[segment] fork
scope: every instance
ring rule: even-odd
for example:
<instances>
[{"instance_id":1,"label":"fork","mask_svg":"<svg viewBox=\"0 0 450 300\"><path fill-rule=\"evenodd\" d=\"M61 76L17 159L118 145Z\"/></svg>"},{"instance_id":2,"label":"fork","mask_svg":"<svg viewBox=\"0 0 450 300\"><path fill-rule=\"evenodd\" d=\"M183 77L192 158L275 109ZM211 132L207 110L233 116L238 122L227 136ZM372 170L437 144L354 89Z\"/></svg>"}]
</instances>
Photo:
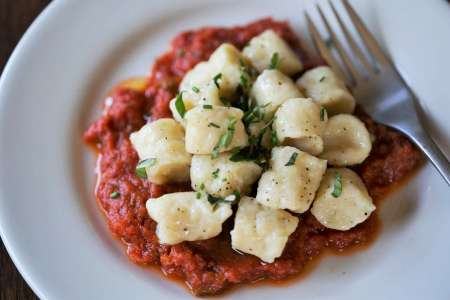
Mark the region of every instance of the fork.
<instances>
[{"instance_id":1,"label":"fork","mask_svg":"<svg viewBox=\"0 0 450 300\"><path fill-rule=\"evenodd\" d=\"M423 152L443 177L446 182L450 187L450 165L449 161L421 125L418 103L417 98L396 69L393 63L383 52L381 48L354 9L347 0L342 0L343 5L362 41L371 59L369 60L355 41L342 19L333 3L329 0L329 5L348 43L353 55L351 55L346 51L318 3L317 9L329 35L329 40L335 48L341 63L335 58L332 51L322 37L309 14L305 12L308 28L315 45L322 57L338 76L342 78L351 89L356 99L363 102L365 111L378 122L396 129L410 138Z\"/></svg>"}]
</instances>

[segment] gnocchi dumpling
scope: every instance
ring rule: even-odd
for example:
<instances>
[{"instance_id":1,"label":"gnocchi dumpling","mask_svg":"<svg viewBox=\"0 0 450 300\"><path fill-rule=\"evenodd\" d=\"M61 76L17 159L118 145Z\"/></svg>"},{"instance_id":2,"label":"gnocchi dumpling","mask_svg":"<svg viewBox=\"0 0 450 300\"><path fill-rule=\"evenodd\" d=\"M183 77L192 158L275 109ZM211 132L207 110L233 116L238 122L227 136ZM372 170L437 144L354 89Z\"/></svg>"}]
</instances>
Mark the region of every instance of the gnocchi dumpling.
<instances>
[{"instance_id":1,"label":"gnocchi dumpling","mask_svg":"<svg viewBox=\"0 0 450 300\"><path fill-rule=\"evenodd\" d=\"M372 145L369 133L363 122L353 115L345 114L341 114L333 116L329 119L323 134L324 150L320 156L322 158L328 160L328 163L334 166L347 166L362 163L367 158L370 153Z\"/></svg>"},{"instance_id":2,"label":"gnocchi dumpling","mask_svg":"<svg viewBox=\"0 0 450 300\"><path fill-rule=\"evenodd\" d=\"M246 61L238 49L229 43L224 43L213 52L207 62L202 62L198 64L184 76L179 88L180 91L189 91L202 88L212 83L220 90L220 96L230 97L235 92L240 82L241 70L242 65ZM192 95L198 99L202 99L200 95Z\"/></svg>"},{"instance_id":3,"label":"gnocchi dumpling","mask_svg":"<svg viewBox=\"0 0 450 300\"><path fill-rule=\"evenodd\" d=\"M236 147L244 147L248 145L248 137L242 121L243 114L242 110L232 107L213 106L208 108L201 106L197 106L186 113L185 117L186 123L186 152L194 154L211 154L215 152L219 153L231 150Z\"/></svg>"},{"instance_id":4,"label":"gnocchi dumpling","mask_svg":"<svg viewBox=\"0 0 450 300\"><path fill-rule=\"evenodd\" d=\"M262 172L262 168L252 161L242 161L234 162L230 160L231 154L227 153L224 153L219 155L216 159L212 159L210 155L194 155L192 159L191 172L191 184L193 189L199 191L204 191L216 197L225 197L237 192L244 195L250 192L250 189L253 183L257 181Z\"/></svg>"},{"instance_id":5,"label":"gnocchi dumpling","mask_svg":"<svg viewBox=\"0 0 450 300\"><path fill-rule=\"evenodd\" d=\"M326 172L318 190L317 195L312 207L311 212L320 223L328 228L344 231L348 230L367 219L376 208L363 182L357 174L348 168L329 168Z\"/></svg>"},{"instance_id":6,"label":"gnocchi dumpling","mask_svg":"<svg viewBox=\"0 0 450 300\"><path fill-rule=\"evenodd\" d=\"M218 235L222 230L222 223L231 216L232 212L230 204L223 203L219 203L214 207L208 202L206 193L188 192L180 192L176 193L166 194L158 198L150 199L146 202L146 206L148 213L153 220L157 222L156 234L161 243L173 245L185 241L192 241L208 239Z\"/></svg>"},{"instance_id":7,"label":"gnocchi dumpling","mask_svg":"<svg viewBox=\"0 0 450 300\"><path fill-rule=\"evenodd\" d=\"M257 105L263 107L269 118L281 104L288 99L295 98L301 98L303 96L298 88L292 80L292 79L277 70L264 70L257 78L252 87L250 94L255 100Z\"/></svg>"},{"instance_id":8,"label":"gnocchi dumpling","mask_svg":"<svg viewBox=\"0 0 450 300\"><path fill-rule=\"evenodd\" d=\"M342 113L346 113L350 114L353 113L355 106L355 99L346 87L344 82L334 73L330 67L326 66L320 66L306 72L298 79L297 84L305 95L311 98L322 106L326 108L329 115L333 115Z\"/></svg>"},{"instance_id":9,"label":"gnocchi dumpling","mask_svg":"<svg viewBox=\"0 0 450 300\"><path fill-rule=\"evenodd\" d=\"M189 181L189 175L191 159L191 155L185 151L185 133L183 127L173 119L163 118L147 124L142 127L139 131L130 134L130 140L141 161L146 159L152 160L152 164L145 167L148 180L157 184L163 184L171 182L185 182Z\"/></svg>"},{"instance_id":10,"label":"gnocchi dumpling","mask_svg":"<svg viewBox=\"0 0 450 300\"><path fill-rule=\"evenodd\" d=\"M239 50L233 45L228 43L224 43L215 50L209 58L209 62L213 67L217 71L215 75L220 74L220 78L217 78L216 80L220 88L221 95L228 97L235 93L236 90L239 85L241 76L241 69L246 61Z\"/></svg>"},{"instance_id":11,"label":"gnocchi dumpling","mask_svg":"<svg viewBox=\"0 0 450 300\"><path fill-rule=\"evenodd\" d=\"M209 105L223 106L223 102L220 100L219 91L215 84L211 81L205 85L197 87L190 91L183 91L181 98L184 104L185 110L188 111L196 106ZM184 126L186 125L186 121L180 114L176 107L177 98L173 98L169 103L169 107L175 120Z\"/></svg>"},{"instance_id":12,"label":"gnocchi dumpling","mask_svg":"<svg viewBox=\"0 0 450 300\"><path fill-rule=\"evenodd\" d=\"M295 98L293 99L289 99L280 106L275 115L273 126L276 132L279 141L284 145L292 146L313 155L319 155L323 150L322 132L323 134L327 121L327 116L325 110L311 99L299 98Z\"/></svg>"},{"instance_id":13,"label":"gnocchi dumpling","mask_svg":"<svg viewBox=\"0 0 450 300\"><path fill-rule=\"evenodd\" d=\"M308 210L313 200L327 165L326 161L315 157L290 146L276 147L272 149L272 156L270 162L271 169L263 173L258 183L256 200L263 205L271 208L288 209L297 213L302 213Z\"/></svg>"},{"instance_id":14,"label":"gnocchi dumpling","mask_svg":"<svg viewBox=\"0 0 450 300\"><path fill-rule=\"evenodd\" d=\"M233 229L231 235L232 248L242 252L254 255L258 257L262 260L268 263L272 263L276 258L281 256L289 237L295 230L299 222L298 218L283 210L279 209L274 209L263 206L256 202L253 198L247 197L243 197L240 201L236 215Z\"/></svg>"},{"instance_id":15,"label":"gnocchi dumpling","mask_svg":"<svg viewBox=\"0 0 450 300\"><path fill-rule=\"evenodd\" d=\"M303 69L303 64L295 53L283 39L272 30L267 30L255 37L254 37L244 49L242 54L247 57L259 72L261 72L266 69L270 68L273 55L278 55L278 64L277 68L282 72L288 75L294 75Z\"/></svg>"},{"instance_id":16,"label":"gnocchi dumpling","mask_svg":"<svg viewBox=\"0 0 450 300\"><path fill-rule=\"evenodd\" d=\"M199 88L205 86L210 82L211 82L216 74L217 70L207 62L201 62L196 65L188 72L184 76L179 86L179 91L187 92L191 94L190 96L195 98L194 103L196 103L200 97L193 92L193 89Z\"/></svg>"}]
</instances>

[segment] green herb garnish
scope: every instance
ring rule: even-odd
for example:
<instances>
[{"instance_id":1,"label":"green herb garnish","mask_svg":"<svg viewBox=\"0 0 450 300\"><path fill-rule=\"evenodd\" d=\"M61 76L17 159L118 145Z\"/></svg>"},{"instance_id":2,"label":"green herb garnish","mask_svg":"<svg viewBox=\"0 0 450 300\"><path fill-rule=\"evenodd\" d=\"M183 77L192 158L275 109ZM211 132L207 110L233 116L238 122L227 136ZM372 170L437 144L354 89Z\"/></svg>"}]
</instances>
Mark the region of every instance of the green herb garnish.
<instances>
[{"instance_id":1,"label":"green herb garnish","mask_svg":"<svg viewBox=\"0 0 450 300\"><path fill-rule=\"evenodd\" d=\"M218 167L216 170L212 172L213 179L214 178L218 178L218 175L220 170Z\"/></svg>"},{"instance_id":2,"label":"green herb garnish","mask_svg":"<svg viewBox=\"0 0 450 300\"><path fill-rule=\"evenodd\" d=\"M220 154L220 148L217 144L213 149L212 153L211 154L212 159L213 159L217 158Z\"/></svg>"},{"instance_id":3,"label":"green herb garnish","mask_svg":"<svg viewBox=\"0 0 450 300\"><path fill-rule=\"evenodd\" d=\"M239 96L234 106L240 109L245 112L246 111L249 109L250 105L250 97L243 93L242 89L239 85L237 93L239 94Z\"/></svg>"},{"instance_id":4,"label":"green herb garnish","mask_svg":"<svg viewBox=\"0 0 450 300\"><path fill-rule=\"evenodd\" d=\"M112 199L116 199L116 198L120 197L120 193L116 191L115 191L111 193L110 196Z\"/></svg>"},{"instance_id":5,"label":"green herb garnish","mask_svg":"<svg viewBox=\"0 0 450 300\"><path fill-rule=\"evenodd\" d=\"M249 86L249 81L247 76L245 75L247 74L241 73L240 78L240 84L244 90L247 90Z\"/></svg>"},{"instance_id":6,"label":"green herb garnish","mask_svg":"<svg viewBox=\"0 0 450 300\"><path fill-rule=\"evenodd\" d=\"M175 105L177 111L182 118L184 118L185 112L186 114L186 109L183 101L182 94L184 92L180 92L177 96L176 98Z\"/></svg>"},{"instance_id":7,"label":"green herb garnish","mask_svg":"<svg viewBox=\"0 0 450 300\"><path fill-rule=\"evenodd\" d=\"M208 127L211 127L220 128L220 126L212 122L211 121L208 125Z\"/></svg>"},{"instance_id":8,"label":"green herb garnish","mask_svg":"<svg viewBox=\"0 0 450 300\"><path fill-rule=\"evenodd\" d=\"M207 109L211 109L214 107L212 105L206 104L202 106L204 107L202 108Z\"/></svg>"},{"instance_id":9,"label":"green herb garnish","mask_svg":"<svg viewBox=\"0 0 450 300\"><path fill-rule=\"evenodd\" d=\"M194 92L198 94L200 91L198 87L194 86L193 85L192 89Z\"/></svg>"},{"instance_id":10,"label":"green herb garnish","mask_svg":"<svg viewBox=\"0 0 450 300\"><path fill-rule=\"evenodd\" d=\"M247 126L252 123L256 123L264 120L265 116L265 111L264 109L272 103L270 102L267 103L263 105L257 105L255 106L250 110L245 113L243 117L243 121Z\"/></svg>"},{"instance_id":11,"label":"green herb garnish","mask_svg":"<svg viewBox=\"0 0 450 300\"><path fill-rule=\"evenodd\" d=\"M200 188L200 190L204 190L205 188L205 184L203 183L201 183Z\"/></svg>"},{"instance_id":12,"label":"green herb garnish","mask_svg":"<svg viewBox=\"0 0 450 300\"><path fill-rule=\"evenodd\" d=\"M325 108L323 107L321 107L320 112L320 121L324 121L325 119L326 114L327 116L327 112Z\"/></svg>"},{"instance_id":13,"label":"green herb garnish","mask_svg":"<svg viewBox=\"0 0 450 300\"><path fill-rule=\"evenodd\" d=\"M321 82L327 77L323 76L319 79L319 82Z\"/></svg>"},{"instance_id":14,"label":"green herb garnish","mask_svg":"<svg viewBox=\"0 0 450 300\"><path fill-rule=\"evenodd\" d=\"M240 85L242 88L243 92L248 92L248 91L251 86L250 80L252 75L250 73L249 67L245 64L243 60L240 60Z\"/></svg>"},{"instance_id":15,"label":"green herb garnish","mask_svg":"<svg viewBox=\"0 0 450 300\"><path fill-rule=\"evenodd\" d=\"M269 68L272 69L277 69L280 61L278 52L274 52L276 53L273 53L272 58L271 56L270 64Z\"/></svg>"},{"instance_id":16,"label":"green herb garnish","mask_svg":"<svg viewBox=\"0 0 450 300\"><path fill-rule=\"evenodd\" d=\"M342 192L342 176L338 173L337 172L335 176L334 189L332 193L332 196L336 198L340 196Z\"/></svg>"},{"instance_id":17,"label":"green herb garnish","mask_svg":"<svg viewBox=\"0 0 450 300\"><path fill-rule=\"evenodd\" d=\"M138 176L144 179L147 179L147 175L146 168L154 166L157 162L157 159L155 158L148 158L150 159L146 159L142 160L137 164L135 172L137 176Z\"/></svg>"},{"instance_id":18,"label":"green herb garnish","mask_svg":"<svg viewBox=\"0 0 450 300\"><path fill-rule=\"evenodd\" d=\"M272 129L271 136L271 140L270 138L271 144L274 147L278 145L279 143L279 142L276 132L273 130Z\"/></svg>"},{"instance_id":19,"label":"green herb garnish","mask_svg":"<svg viewBox=\"0 0 450 300\"><path fill-rule=\"evenodd\" d=\"M219 73L215 75L213 79L215 86L216 84L217 89L220 89L220 86L218 81L222 78L222 73Z\"/></svg>"},{"instance_id":20,"label":"green herb garnish","mask_svg":"<svg viewBox=\"0 0 450 300\"><path fill-rule=\"evenodd\" d=\"M216 208L219 203L233 204L237 202L240 198L240 193L238 192L234 192L234 193L228 196L224 197L216 197L212 195L208 194L207 200L213 207L213 209L217 209Z\"/></svg>"},{"instance_id":21,"label":"green herb garnish","mask_svg":"<svg viewBox=\"0 0 450 300\"><path fill-rule=\"evenodd\" d=\"M294 154L293 152L289 160L285 165L285 166L289 166L294 165L297 157L298 156L298 152L294 152Z\"/></svg>"},{"instance_id":22,"label":"green herb garnish","mask_svg":"<svg viewBox=\"0 0 450 300\"><path fill-rule=\"evenodd\" d=\"M230 118L229 123L227 129L227 131L220 137L218 142L214 148L212 153L212 157L213 159L218 157L220 153L220 150L226 148L231 144L235 131L235 125L237 121L238 120L234 118Z\"/></svg>"},{"instance_id":23,"label":"green herb garnish","mask_svg":"<svg viewBox=\"0 0 450 300\"><path fill-rule=\"evenodd\" d=\"M196 194L196 198L199 199L201 198L201 192L197 192Z\"/></svg>"}]
</instances>

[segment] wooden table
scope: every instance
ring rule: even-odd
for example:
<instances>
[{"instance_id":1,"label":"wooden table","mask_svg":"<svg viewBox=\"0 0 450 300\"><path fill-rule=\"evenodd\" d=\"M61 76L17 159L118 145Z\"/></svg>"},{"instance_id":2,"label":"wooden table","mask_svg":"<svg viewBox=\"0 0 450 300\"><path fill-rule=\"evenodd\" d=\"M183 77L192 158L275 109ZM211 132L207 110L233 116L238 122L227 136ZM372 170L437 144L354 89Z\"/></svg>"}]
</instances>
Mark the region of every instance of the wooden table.
<instances>
[{"instance_id":1,"label":"wooden table","mask_svg":"<svg viewBox=\"0 0 450 300\"><path fill-rule=\"evenodd\" d=\"M47 0L0 0L0 72L2 71L11 53L21 37L31 23L36 17L46 6L51 1ZM38 299L18 272L11 260L2 242L0 242L0 300L25 299Z\"/></svg>"}]
</instances>

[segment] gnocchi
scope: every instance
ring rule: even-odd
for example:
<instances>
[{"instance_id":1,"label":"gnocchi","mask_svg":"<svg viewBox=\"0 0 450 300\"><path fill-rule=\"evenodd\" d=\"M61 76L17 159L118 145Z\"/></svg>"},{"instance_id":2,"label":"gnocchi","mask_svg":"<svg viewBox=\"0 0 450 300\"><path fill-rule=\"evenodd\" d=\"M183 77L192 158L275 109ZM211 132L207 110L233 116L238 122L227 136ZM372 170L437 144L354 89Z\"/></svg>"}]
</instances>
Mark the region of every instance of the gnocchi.
<instances>
[{"instance_id":1,"label":"gnocchi","mask_svg":"<svg viewBox=\"0 0 450 300\"><path fill-rule=\"evenodd\" d=\"M272 156L270 161L271 169L263 173L258 183L256 199L262 205L273 208L288 209L297 213L302 213L308 210L313 200L327 165L326 161L315 157L290 146L276 147L272 149Z\"/></svg>"},{"instance_id":2,"label":"gnocchi","mask_svg":"<svg viewBox=\"0 0 450 300\"><path fill-rule=\"evenodd\" d=\"M220 100L219 91L212 81L203 86L197 87L190 91L183 91L181 96L186 112L197 106L210 105L223 106L223 102ZM176 102L177 98L173 98L169 103L169 107L175 120L176 120L185 127L186 123L185 119L182 117L176 107Z\"/></svg>"},{"instance_id":3,"label":"gnocchi","mask_svg":"<svg viewBox=\"0 0 450 300\"><path fill-rule=\"evenodd\" d=\"M220 153L228 151L236 147L244 147L248 145L248 137L242 121L243 113L239 108L215 106L208 108L198 106L187 112L185 116L186 124L186 152L194 154L211 154L216 151ZM227 143L220 144L226 139Z\"/></svg>"},{"instance_id":4,"label":"gnocchi","mask_svg":"<svg viewBox=\"0 0 450 300\"><path fill-rule=\"evenodd\" d=\"M235 92L240 82L241 70L242 64L246 65L246 61L238 49L232 45L227 43L224 43L215 50L211 55L208 61L197 64L194 68L185 75L179 87L180 92L183 91L190 91L197 88L201 90L208 85L214 84L220 91L220 96L229 97ZM201 95L192 95L196 97L198 103L201 98Z\"/></svg>"},{"instance_id":5,"label":"gnocchi","mask_svg":"<svg viewBox=\"0 0 450 300\"><path fill-rule=\"evenodd\" d=\"M267 115L269 117L273 115L278 107L288 99L295 98L301 98L303 95L292 80L292 79L277 70L264 70L257 78L252 87L250 94L255 100L256 104L264 108Z\"/></svg>"},{"instance_id":6,"label":"gnocchi","mask_svg":"<svg viewBox=\"0 0 450 300\"><path fill-rule=\"evenodd\" d=\"M244 161L234 162L230 160L231 154L226 153L218 155L220 156L213 160L210 155L194 155L192 159L192 164L190 173L191 179L191 184L193 189L199 191L205 191L210 194L217 197L225 197L234 193L237 192L243 195L248 194L253 183L257 181L261 174L262 168L252 161Z\"/></svg>"},{"instance_id":7,"label":"gnocchi","mask_svg":"<svg viewBox=\"0 0 450 300\"><path fill-rule=\"evenodd\" d=\"M318 190L317 195L312 207L311 212L318 221L327 228L344 231L352 228L358 224L366 220L375 209L375 206L363 182L357 174L351 170L346 168L329 168L326 172Z\"/></svg>"},{"instance_id":8,"label":"gnocchi","mask_svg":"<svg viewBox=\"0 0 450 300\"><path fill-rule=\"evenodd\" d=\"M285 41L272 30L267 30L255 37L249 42L249 45L244 48L243 55L247 57L259 72L269 69L273 59L272 57L276 54L278 57L278 64L277 68L282 72L288 75L293 75L299 72L303 69L303 65L298 57Z\"/></svg>"},{"instance_id":9,"label":"gnocchi","mask_svg":"<svg viewBox=\"0 0 450 300\"><path fill-rule=\"evenodd\" d=\"M320 66L306 72L297 80L297 84L306 96L311 98L327 109L329 116L342 113L353 113L355 106L355 99L346 87L344 82L334 73L330 67L326 66Z\"/></svg>"},{"instance_id":10,"label":"gnocchi","mask_svg":"<svg viewBox=\"0 0 450 300\"><path fill-rule=\"evenodd\" d=\"M254 255L258 257L262 260L268 263L272 263L277 257L281 256L289 237L295 230L299 222L298 218L285 211L278 209L274 209L263 206L256 202L253 198L247 197L243 197L239 204L235 219L234 227L231 233L231 238L232 248L242 252Z\"/></svg>"},{"instance_id":11,"label":"gnocchi","mask_svg":"<svg viewBox=\"0 0 450 300\"><path fill-rule=\"evenodd\" d=\"M212 54L209 60L209 62L213 67L216 71L216 74L221 74L221 75L217 82L220 88L221 96L229 97L234 94L240 82L241 74L241 66L246 64L246 61L239 50L231 44L225 43L218 47Z\"/></svg>"},{"instance_id":12,"label":"gnocchi","mask_svg":"<svg viewBox=\"0 0 450 300\"><path fill-rule=\"evenodd\" d=\"M163 184L171 182L185 182L189 181L189 175L191 159L191 155L185 151L185 133L182 126L172 119L163 118L147 124L138 131L130 134L130 140L134 148L137 152L140 160L153 159L153 165L145 167L148 179L152 182L158 184Z\"/></svg>"},{"instance_id":13,"label":"gnocchi","mask_svg":"<svg viewBox=\"0 0 450 300\"><path fill-rule=\"evenodd\" d=\"M364 161L370 153L372 146L370 135L363 122L354 116L347 114L339 114L330 118L325 129L323 136L324 146L324 150L320 157L329 161L327 162L334 166L346 166L358 164Z\"/></svg>"},{"instance_id":14,"label":"gnocchi","mask_svg":"<svg viewBox=\"0 0 450 300\"><path fill-rule=\"evenodd\" d=\"M205 193L187 192L181 192L177 193L166 194L158 198L150 199L146 202L146 206L148 213L153 220L157 222L156 234L161 243L173 245L185 241L192 241L208 239L218 235L222 230L222 223L231 216L232 212L230 204L220 203L213 207L208 201Z\"/></svg>"},{"instance_id":15,"label":"gnocchi","mask_svg":"<svg viewBox=\"0 0 450 300\"><path fill-rule=\"evenodd\" d=\"M298 98L290 99L283 103L276 112L273 126L281 144L295 147L312 155L319 155L323 150L323 142L322 137L327 121L327 117L326 112L320 106L310 99Z\"/></svg>"}]
</instances>

